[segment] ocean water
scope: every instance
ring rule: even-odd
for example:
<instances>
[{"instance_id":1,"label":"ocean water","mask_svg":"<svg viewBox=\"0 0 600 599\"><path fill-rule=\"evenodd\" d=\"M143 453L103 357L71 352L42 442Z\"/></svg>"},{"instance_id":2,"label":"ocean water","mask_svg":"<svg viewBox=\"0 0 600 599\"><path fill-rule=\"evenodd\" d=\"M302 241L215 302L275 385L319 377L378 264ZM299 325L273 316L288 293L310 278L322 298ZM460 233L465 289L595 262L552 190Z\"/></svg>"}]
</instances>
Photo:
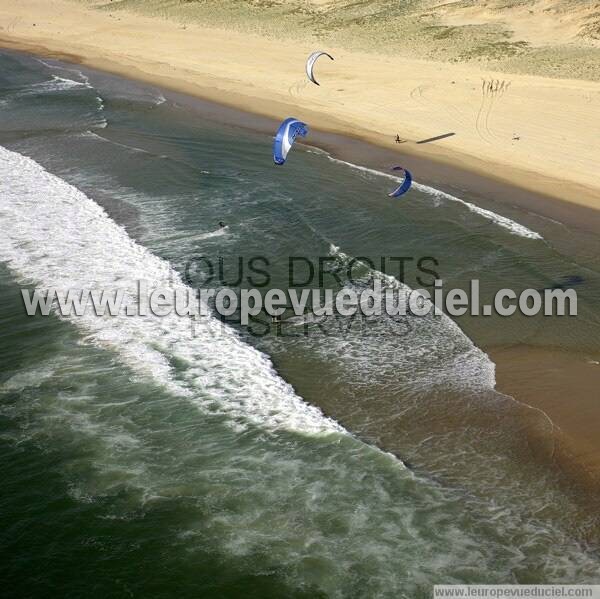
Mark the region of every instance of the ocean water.
<instances>
[{"instance_id":1,"label":"ocean water","mask_svg":"<svg viewBox=\"0 0 600 599\"><path fill-rule=\"evenodd\" d=\"M66 64L0 52L0 312L3 322L0 349L1 536L1 577L12 596L357 597L429 597L433 583L600 582L595 501L571 486L554 463L554 425L546 415L496 390L494 365L485 349L521 343L593 354L598 351L600 279L592 253L564 251L575 232L558 223L455 190L438 190L418 182L402 201L389 200L390 175L340 160L310 146L297 147L284 169L272 166L270 134L219 122L173 94ZM501 287L542 289L574 276L580 277L578 318L524 318L373 317L360 321L291 319L279 327L260 316L247 327L209 317L26 317L20 288L120 288L132 302L140 278L155 286L247 286L248 261L256 256L268 260L269 288L287 288L289 257L326 258L325 284L363 289L374 276L396 287L429 285L433 277L417 268L418 260L441 275L447 287L464 287L469 279L480 278L482 299ZM223 268L222 276L208 282L209 270L202 257ZM406 257L404 277L394 262L381 264L381 257ZM351 281L344 272L353 258L361 258Z\"/></svg>"}]
</instances>

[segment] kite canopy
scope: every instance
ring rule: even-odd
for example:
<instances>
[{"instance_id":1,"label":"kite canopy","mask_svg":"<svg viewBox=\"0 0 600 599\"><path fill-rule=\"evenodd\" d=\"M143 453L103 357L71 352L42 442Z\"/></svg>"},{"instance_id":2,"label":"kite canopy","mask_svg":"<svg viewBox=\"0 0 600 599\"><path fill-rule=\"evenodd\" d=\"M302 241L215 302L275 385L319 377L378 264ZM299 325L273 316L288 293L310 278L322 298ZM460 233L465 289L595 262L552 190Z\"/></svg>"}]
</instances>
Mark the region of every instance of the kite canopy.
<instances>
[{"instance_id":1,"label":"kite canopy","mask_svg":"<svg viewBox=\"0 0 600 599\"><path fill-rule=\"evenodd\" d=\"M402 195L408 191L411 186L412 182L412 176L410 172L402 167L396 166L391 169L394 171L400 171L404 173L404 179L402 182L395 190L388 194L390 198L391 197L398 197Z\"/></svg>"},{"instance_id":2,"label":"kite canopy","mask_svg":"<svg viewBox=\"0 0 600 599\"><path fill-rule=\"evenodd\" d=\"M321 51L317 51L310 54L307 60L306 65L306 72L308 77L310 81L317 85L320 85L316 80L314 76L313 70L315 63L319 57L323 55L328 56L331 60L335 60L332 56L325 52Z\"/></svg>"},{"instance_id":3,"label":"kite canopy","mask_svg":"<svg viewBox=\"0 0 600 599\"><path fill-rule=\"evenodd\" d=\"M305 137L308 132L308 128L306 124L294 118L291 117L284 120L281 124L274 138L273 153L273 158L276 165L283 165L290 150L295 140L298 136Z\"/></svg>"}]
</instances>

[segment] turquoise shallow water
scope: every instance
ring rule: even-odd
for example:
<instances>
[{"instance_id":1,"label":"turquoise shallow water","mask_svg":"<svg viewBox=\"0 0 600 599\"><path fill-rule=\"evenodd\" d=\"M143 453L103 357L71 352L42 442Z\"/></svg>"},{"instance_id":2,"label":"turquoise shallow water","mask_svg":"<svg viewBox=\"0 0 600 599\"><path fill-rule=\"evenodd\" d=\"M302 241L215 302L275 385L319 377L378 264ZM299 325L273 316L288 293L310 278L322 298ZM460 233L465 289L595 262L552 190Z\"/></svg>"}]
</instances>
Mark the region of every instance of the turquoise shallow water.
<instances>
[{"instance_id":1,"label":"turquoise shallow water","mask_svg":"<svg viewBox=\"0 0 600 599\"><path fill-rule=\"evenodd\" d=\"M219 123L163 92L71 66L0 53L0 219L2 223L0 293L1 320L0 437L2 445L2 578L15 596L103 596L249 596L426 597L435 582L597 582L600 557L593 541L597 514L570 492L558 472L548 465L553 445L549 419L495 390L494 365L481 347L522 342L597 353L599 277L589 256L566 257L559 249L568 233L563 226L505 206L497 213L482 200L453 192L453 198L420 186L402 203L387 200L391 180L331 159L309 147L297 148L285 169L271 167L270 136ZM221 329L215 319L197 324L194 337L189 322L179 318L65 319L24 316L19 287L130 287L137 278L164 285L183 276L192 257L223 258L227 282L236 284L237 262L259 255L269 259L270 287L286 287L288 257L332 257L331 267L338 275L353 256L435 257L438 271L453 287L480 276L483 295L504 286L543 288L565 276L582 276L578 319L517 318L513 319L372 319L359 325L330 321L308 328L289 326L286 336L255 336L233 323ZM409 261L404 282L418 288L421 272ZM191 282L201 284L206 273L192 267ZM365 270L354 284L359 288L372 272Z\"/></svg>"}]
</instances>

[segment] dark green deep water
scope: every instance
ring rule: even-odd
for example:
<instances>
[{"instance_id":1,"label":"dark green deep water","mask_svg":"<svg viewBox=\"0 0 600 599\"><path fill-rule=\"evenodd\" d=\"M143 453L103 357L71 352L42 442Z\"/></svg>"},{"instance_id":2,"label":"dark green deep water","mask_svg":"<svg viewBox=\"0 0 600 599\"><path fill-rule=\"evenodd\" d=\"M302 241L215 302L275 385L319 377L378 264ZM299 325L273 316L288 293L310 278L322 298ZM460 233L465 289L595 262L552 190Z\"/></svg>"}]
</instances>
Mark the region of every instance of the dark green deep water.
<instances>
[{"instance_id":1,"label":"dark green deep water","mask_svg":"<svg viewBox=\"0 0 600 599\"><path fill-rule=\"evenodd\" d=\"M594 251L565 254L572 232L564 226L506 206L495 207L454 190L455 199L418 185L401 202L387 199L391 180L332 160L310 147L297 147L284 169L272 167L269 135L217 123L188 102L153 89L51 61L0 52L0 511L0 581L6 597L429 597L433 583L600 582L600 556L595 541L598 515L589 499L578 495L550 463L553 432L546 416L495 391L494 365L481 349L519 342L597 356L600 325L597 317L600 283ZM237 287L238 264L260 255L268 260L269 288L287 288L288 257L332 257L329 267L348 285L364 286L373 272L363 267L352 284L345 280L344 267L352 257L409 257L403 281L415 289L432 282L416 265L420 257L444 279L445 287L464 287L470 278L480 278L483 298L502 287L541 289L572 276L580 277L578 318L459 318L377 318L351 323L331 320L307 327L290 325L278 336L263 318L251 331L232 322L217 335L214 321L199 324L194 337L184 319L27 317L20 296L21 287L126 287L139 278L159 283L187 274L194 285L208 285L199 256L224 264L226 284ZM398 266L387 262L386 273L399 279ZM330 272L324 283L336 286Z\"/></svg>"}]
</instances>

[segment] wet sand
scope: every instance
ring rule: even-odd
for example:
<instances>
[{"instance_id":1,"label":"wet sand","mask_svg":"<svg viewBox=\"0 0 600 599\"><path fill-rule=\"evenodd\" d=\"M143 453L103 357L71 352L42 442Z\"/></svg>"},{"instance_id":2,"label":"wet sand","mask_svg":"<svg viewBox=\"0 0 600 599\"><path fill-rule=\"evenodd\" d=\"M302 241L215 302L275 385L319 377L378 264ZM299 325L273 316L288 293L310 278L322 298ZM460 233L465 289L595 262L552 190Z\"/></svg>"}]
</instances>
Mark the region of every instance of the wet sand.
<instances>
[{"instance_id":1,"label":"wet sand","mask_svg":"<svg viewBox=\"0 0 600 599\"><path fill-rule=\"evenodd\" d=\"M260 90L249 87L247 81L223 81L204 75L165 62L143 61L146 42L132 41L132 47L141 44L134 54L119 54L119 43L124 45L124 31L110 31L117 43L112 48L105 37L90 39L86 28L67 42L62 37L51 38L52 27L60 20L61 28L83 9L79 8L63 20L59 10L50 19L46 29L9 32L5 29L0 36L0 45L89 66L169 89L176 101L193 105L206 116L225 123L263 132L272 132L280 117L295 113L302 106L301 116L311 124L310 144L323 149L343 160L381 170L400 163L415 172L418 181L455 194L466 192L482 198L482 206L500 212L502 204L515 206L594 234L600 233L600 194L598 188L591 185L592 175L585 171L579 180L557 180L554 156L549 165L550 173L523 170L513 152L510 156L511 165L494 163L489 154L477 155L477 146L460 146L466 136L457 135L459 146L452 152L443 146L448 140L424 144L416 143L426 135L416 127L407 143L395 144L368 119L364 127L357 123L356 116L343 111L338 118L328 109L324 112L314 98L294 98L277 95L266 104ZM497 366L498 389L522 402L543 410L557 427L556 436L560 445L555 459L567 470L595 484L600 483L600 436L595 433L600 418L600 407L597 398L599 366L585 361L585 357L551 350L518 347L490 350L490 354ZM38 5L32 0L21 3L7 2L0 11L26 10L28 5ZM598 84L575 82L572 89L592 88L595 94ZM64 2L49 2L47 6L70 11L71 5ZM105 14L94 14L97 24L113 25ZM595 144L588 145L585 159L594 160ZM143 27L151 27L150 19L144 19ZM135 27L137 17L131 17L130 25ZM567 160L570 149L566 153L559 159ZM572 135L590 134L577 130Z\"/></svg>"},{"instance_id":2,"label":"wet sand","mask_svg":"<svg viewBox=\"0 0 600 599\"><path fill-rule=\"evenodd\" d=\"M542 464L559 466L567 480L595 493L600 487L600 436L597 431L600 420L600 365L595 363L600 357L531 346L518 346L505 348L484 348L496 365L497 390L513 397L520 403L539 409L547 415L551 423L540 432L538 422L530 427L529 436L532 456ZM600 211L570 204L448 165L442 166L426 158L405 155L402 162L418 173L421 181L443 190L460 195L466 189L485 200L485 206L497 210L507 203L533 211L533 206L539 205L545 214L575 227L599 229ZM398 152L379 147L363 140L312 129L310 136L310 144L341 159L384 171L398 159ZM182 93L163 90L166 97L212 121L271 135L278 121ZM580 243L589 251L589 240L575 235L570 242L574 251ZM529 428L525 417L523 425Z\"/></svg>"},{"instance_id":3,"label":"wet sand","mask_svg":"<svg viewBox=\"0 0 600 599\"><path fill-rule=\"evenodd\" d=\"M497 387L520 401L543 411L552 421L557 428L554 432L556 446L553 458L562 468L571 472L578 480L592 484L596 491L600 486L600 355L580 354L555 349L526 346L491 349L488 354L496 364Z\"/></svg>"},{"instance_id":4,"label":"wet sand","mask_svg":"<svg viewBox=\"0 0 600 599\"><path fill-rule=\"evenodd\" d=\"M600 120L600 82L494 73L468 64L446 64L353 51L342 48L326 48L336 55L335 68L320 65L321 87L305 83L304 62L309 51L314 50L314 39L298 40L293 44L283 44L276 38L186 24L122 11L115 13L64 0L5 0L0 8L0 45L62 58L276 119L292 115L306 120L313 129L324 133L312 140L334 146L345 145L349 156L354 143L341 141L339 136L368 141L389 153L384 155L370 149L371 166L400 161L417 170L422 182L453 186L529 209L591 231L600 231L600 222L594 210L600 206L600 188L596 171L600 158L600 137L597 125ZM489 92L484 81L511 81L507 92ZM396 132L407 142L394 145Z\"/></svg>"}]
</instances>

